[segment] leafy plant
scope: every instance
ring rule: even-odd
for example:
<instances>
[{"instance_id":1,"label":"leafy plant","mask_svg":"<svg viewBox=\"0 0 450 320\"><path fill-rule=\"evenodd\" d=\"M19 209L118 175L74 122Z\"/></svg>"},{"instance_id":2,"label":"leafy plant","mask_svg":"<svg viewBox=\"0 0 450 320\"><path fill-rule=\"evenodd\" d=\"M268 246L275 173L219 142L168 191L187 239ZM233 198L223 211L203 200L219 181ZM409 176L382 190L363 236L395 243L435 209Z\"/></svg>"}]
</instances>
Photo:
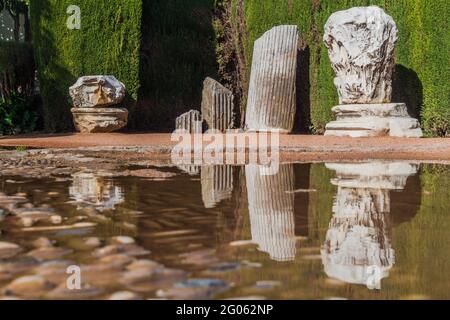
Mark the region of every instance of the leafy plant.
<instances>
[{"instance_id":1,"label":"leafy plant","mask_svg":"<svg viewBox=\"0 0 450 320\"><path fill-rule=\"evenodd\" d=\"M10 135L15 134L32 132L36 127L38 116L37 112L34 109L34 105L32 99L23 93L12 92L10 96L1 101L0 99L0 134Z\"/></svg>"}]
</instances>

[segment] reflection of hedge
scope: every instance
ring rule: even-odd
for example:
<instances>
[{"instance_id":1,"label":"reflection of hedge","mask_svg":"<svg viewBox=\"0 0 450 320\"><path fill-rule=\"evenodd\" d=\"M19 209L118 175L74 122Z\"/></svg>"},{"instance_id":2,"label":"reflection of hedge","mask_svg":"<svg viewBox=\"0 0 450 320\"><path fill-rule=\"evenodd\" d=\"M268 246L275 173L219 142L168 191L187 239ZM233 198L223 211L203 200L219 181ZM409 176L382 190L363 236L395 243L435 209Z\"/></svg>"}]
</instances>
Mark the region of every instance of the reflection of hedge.
<instances>
[{"instance_id":1,"label":"reflection of hedge","mask_svg":"<svg viewBox=\"0 0 450 320\"><path fill-rule=\"evenodd\" d=\"M60 131L72 129L70 110L71 103L68 93L68 89L79 76L93 74L112 74L125 83L130 100L136 100L139 88L139 65L140 31L142 8L142 0L80 0L75 2L81 9L81 30L69 30L66 25L68 15L66 11L69 5L75 4L70 0L35 0L30 3L31 20L35 53L44 105L46 128L53 131Z\"/></svg>"},{"instance_id":2,"label":"reflection of hedge","mask_svg":"<svg viewBox=\"0 0 450 320\"><path fill-rule=\"evenodd\" d=\"M450 12L450 2L446 0L319 0L245 0L245 18L248 37L245 49L247 65L251 65L252 43L265 31L276 25L293 23L298 25L309 50L310 71L309 69L311 121L313 131L322 132L326 123L332 119L331 107L338 103L337 94L333 84L333 75L326 49L322 43L323 27L327 19L333 12L355 6L377 5L384 8L395 20L400 31L397 49L397 73L394 86L394 96L395 100L409 103L410 111L415 115L421 107L422 126L430 135L450 135L450 97L448 87L450 76L449 60L450 34L447 18Z\"/></svg>"}]
</instances>

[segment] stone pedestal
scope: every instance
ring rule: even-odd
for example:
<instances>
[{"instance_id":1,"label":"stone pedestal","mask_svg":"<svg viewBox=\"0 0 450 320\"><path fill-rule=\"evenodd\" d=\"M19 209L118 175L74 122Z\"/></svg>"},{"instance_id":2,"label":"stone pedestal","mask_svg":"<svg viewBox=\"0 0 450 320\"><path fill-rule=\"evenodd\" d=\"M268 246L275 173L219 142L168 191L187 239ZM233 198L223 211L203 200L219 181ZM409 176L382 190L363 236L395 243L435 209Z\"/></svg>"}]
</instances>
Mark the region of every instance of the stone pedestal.
<instances>
[{"instance_id":1,"label":"stone pedestal","mask_svg":"<svg viewBox=\"0 0 450 320\"><path fill-rule=\"evenodd\" d=\"M121 108L73 108L71 111L73 115L74 124L77 130L82 133L107 133L119 130L127 125L128 117L128 113L127 109Z\"/></svg>"},{"instance_id":2,"label":"stone pedestal","mask_svg":"<svg viewBox=\"0 0 450 320\"><path fill-rule=\"evenodd\" d=\"M224 133L229 129L233 129L235 120L234 103L234 97L232 92L214 79L208 77L205 79L202 96L202 104L201 108L203 117L210 131L214 129Z\"/></svg>"},{"instance_id":3,"label":"stone pedestal","mask_svg":"<svg viewBox=\"0 0 450 320\"><path fill-rule=\"evenodd\" d=\"M341 105L337 106L332 109L335 115L337 120L327 124L325 135L330 136L369 137L378 136L407 137L422 137L423 134L418 120L410 117L408 114L406 105L402 103L391 103L387 104L355 104Z\"/></svg>"},{"instance_id":4,"label":"stone pedestal","mask_svg":"<svg viewBox=\"0 0 450 320\"><path fill-rule=\"evenodd\" d=\"M288 133L293 130L296 108L296 81L297 61L298 39L299 35L297 26L291 25L283 25L275 27L266 33L254 43L254 48L246 116L246 128L250 131L257 131L262 132L266 131Z\"/></svg>"}]
</instances>

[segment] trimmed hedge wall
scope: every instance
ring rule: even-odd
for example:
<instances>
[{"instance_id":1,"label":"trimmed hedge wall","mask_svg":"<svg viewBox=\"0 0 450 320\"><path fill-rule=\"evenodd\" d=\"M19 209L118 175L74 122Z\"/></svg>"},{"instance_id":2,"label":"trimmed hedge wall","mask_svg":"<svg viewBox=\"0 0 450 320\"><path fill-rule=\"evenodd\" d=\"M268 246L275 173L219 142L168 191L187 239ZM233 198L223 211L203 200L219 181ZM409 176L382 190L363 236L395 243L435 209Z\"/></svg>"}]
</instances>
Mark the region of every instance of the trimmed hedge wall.
<instances>
[{"instance_id":1,"label":"trimmed hedge wall","mask_svg":"<svg viewBox=\"0 0 450 320\"><path fill-rule=\"evenodd\" d=\"M289 0L247 0L244 2L246 42L244 47L247 65L251 67L252 49L255 40L273 26L281 24L297 24L303 37L304 47L309 64L309 79L310 87L305 89L309 92L309 100L304 98L301 103L302 116L307 116L310 111L310 130L315 133L322 133L326 123L333 119L331 108L338 103L337 93L333 83L334 74L330 64L327 51L322 42L323 28L328 18L333 12L356 6L378 5L394 18L399 29L399 40L396 53L397 61L393 98L394 102L406 102L413 116L419 116L427 135L440 136L450 135L450 95L448 85L450 78L450 50L450 32L447 17L450 13L450 2L445 0Z\"/></svg>"},{"instance_id":2,"label":"trimmed hedge wall","mask_svg":"<svg viewBox=\"0 0 450 320\"><path fill-rule=\"evenodd\" d=\"M69 16L66 12L68 6L74 4L72 0L33 0L30 4L30 10L35 54L44 106L45 127L49 131L67 131L73 128L70 111L71 105L71 100L68 94L68 89L80 76L94 74L112 74L125 83L129 97L125 103L129 108L138 97L139 83L139 70L142 5L142 0L80 0L76 2L81 10L81 30L68 30L66 23Z\"/></svg>"},{"instance_id":3,"label":"trimmed hedge wall","mask_svg":"<svg viewBox=\"0 0 450 320\"><path fill-rule=\"evenodd\" d=\"M201 94L204 79L208 76L216 77L217 67L215 52L215 35L212 22L215 0L143 0L142 38L141 62L140 73L141 87L139 103L131 116L129 127L136 130L148 130L170 132L175 129L175 118L181 114L192 109L199 109L201 104Z\"/></svg>"}]
</instances>

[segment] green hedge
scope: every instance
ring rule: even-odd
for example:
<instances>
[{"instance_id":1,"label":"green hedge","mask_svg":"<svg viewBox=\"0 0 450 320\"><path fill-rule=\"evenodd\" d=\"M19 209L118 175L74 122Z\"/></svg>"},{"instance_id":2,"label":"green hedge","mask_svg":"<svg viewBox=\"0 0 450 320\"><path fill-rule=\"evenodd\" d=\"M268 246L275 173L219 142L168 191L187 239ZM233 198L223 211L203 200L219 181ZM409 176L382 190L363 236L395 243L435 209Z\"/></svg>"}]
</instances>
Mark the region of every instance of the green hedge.
<instances>
[{"instance_id":1,"label":"green hedge","mask_svg":"<svg viewBox=\"0 0 450 320\"><path fill-rule=\"evenodd\" d=\"M207 76L215 77L217 73L217 66L215 54L215 38L213 23L214 0L144 0L143 5L141 67L141 85L140 98L135 111L131 116L129 127L133 129L168 132L174 129L175 119L178 115L191 109L199 109L201 102L202 83Z\"/></svg>"},{"instance_id":2,"label":"green hedge","mask_svg":"<svg viewBox=\"0 0 450 320\"><path fill-rule=\"evenodd\" d=\"M310 108L311 131L322 134L326 123L333 119L331 107L338 103L337 93L333 83L334 76L326 49L322 42L323 28L328 18L333 12L357 6L377 5L385 9L388 14L392 15L398 26L400 38L397 47L397 65L394 83L394 102L407 102L412 115L420 116L423 127L428 135L443 136L450 134L450 97L448 87L450 76L450 50L450 32L447 17L450 13L450 2L445 0L290 0L246 0L244 9L247 35L247 42L244 47L247 60L247 66L251 66L252 47L255 40L273 26L281 24L297 24L306 43L309 59L309 100L301 109Z\"/></svg>"},{"instance_id":3,"label":"green hedge","mask_svg":"<svg viewBox=\"0 0 450 320\"><path fill-rule=\"evenodd\" d=\"M30 9L34 48L44 106L44 113L46 129L50 131L65 131L73 129L70 111L71 105L68 89L80 76L94 74L112 74L125 83L129 97L125 104L130 107L138 97L139 85L139 70L142 5L142 0L80 0L75 3L70 0L33 0L30 4ZM68 16L66 12L68 5L77 4L81 10L81 30L68 30L66 23Z\"/></svg>"}]
</instances>

